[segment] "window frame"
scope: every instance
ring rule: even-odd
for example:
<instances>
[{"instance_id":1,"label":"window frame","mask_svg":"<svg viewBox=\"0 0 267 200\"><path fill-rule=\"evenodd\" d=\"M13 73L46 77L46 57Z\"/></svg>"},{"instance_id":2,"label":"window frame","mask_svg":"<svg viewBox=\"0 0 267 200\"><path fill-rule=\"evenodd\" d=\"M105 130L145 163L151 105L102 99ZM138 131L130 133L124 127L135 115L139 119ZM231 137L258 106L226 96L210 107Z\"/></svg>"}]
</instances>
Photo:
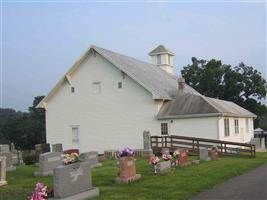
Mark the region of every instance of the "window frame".
<instances>
[{"instance_id":1,"label":"window frame","mask_svg":"<svg viewBox=\"0 0 267 200\"><path fill-rule=\"evenodd\" d=\"M158 65L162 64L162 62L161 55L159 53L157 56L157 63Z\"/></svg>"},{"instance_id":2,"label":"window frame","mask_svg":"<svg viewBox=\"0 0 267 200\"><path fill-rule=\"evenodd\" d=\"M71 86L71 93L75 93L75 87L73 86Z\"/></svg>"},{"instance_id":3,"label":"window frame","mask_svg":"<svg viewBox=\"0 0 267 200\"><path fill-rule=\"evenodd\" d=\"M239 130L239 119L234 119L234 123L235 135L238 135L240 131Z\"/></svg>"},{"instance_id":4,"label":"window frame","mask_svg":"<svg viewBox=\"0 0 267 200\"><path fill-rule=\"evenodd\" d=\"M161 123L161 135L169 135L168 123L164 122L165 123Z\"/></svg>"},{"instance_id":5,"label":"window frame","mask_svg":"<svg viewBox=\"0 0 267 200\"><path fill-rule=\"evenodd\" d=\"M73 126L71 126L72 141L72 145L79 145L80 140L79 135L79 126L77 125ZM74 138L74 129L75 129L78 131L76 132L77 136L76 134Z\"/></svg>"},{"instance_id":6,"label":"window frame","mask_svg":"<svg viewBox=\"0 0 267 200\"><path fill-rule=\"evenodd\" d=\"M120 82L122 81L118 82L118 89L122 89L122 82Z\"/></svg>"},{"instance_id":7,"label":"window frame","mask_svg":"<svg viewBox=\"0 0 267 200\"><path fill-rule=\"evenodd\" d=\"M246 125L246 133L249 133L249 127L250 129L249 124L249 118L246 118L246 123L245 121Z\"/></svg>"},{"instance_id":8,"label":"window frame","mask_svg":"<svg viewBox=\"0 0 267 200\"><path fill-rule=\"evenodd\" d=\"M225 137L229 137L230 135L230 129L229 122L229 118L224 118L224 135Z\"/></svg>"},{"instance_id":9,"label":"window frame","mask_svg":"<svg viewBox=\"0 0 267 200\"><path fill-rule=\"evenodd\" d=\"M95 81L93 82L92 83L92 93L95 94L100 94L102 92L102 88L101 83L100 81ZM97 87L98 85L98 89L96 89Z\"/></svg>"}]
</instances>

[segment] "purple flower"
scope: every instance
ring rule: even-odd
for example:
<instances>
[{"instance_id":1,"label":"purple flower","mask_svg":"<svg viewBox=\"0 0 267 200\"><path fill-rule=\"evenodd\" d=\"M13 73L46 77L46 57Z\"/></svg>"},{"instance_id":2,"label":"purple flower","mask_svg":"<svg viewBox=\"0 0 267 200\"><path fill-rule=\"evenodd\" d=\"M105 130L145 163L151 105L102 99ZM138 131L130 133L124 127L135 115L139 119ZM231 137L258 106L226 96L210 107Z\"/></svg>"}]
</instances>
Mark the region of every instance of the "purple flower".
<instances>
[{"instance_id":1,"label":"purple flower","mask_svg":"<svg viewBox=\"0 0 267 200\"><path fill-rule=\"evenodd\" d=\"M124 148L123 150L121 150L119 155L121 156L119 157L133 156L134 154L134 150L128 147Z\"/></svg>"}]
</instances>

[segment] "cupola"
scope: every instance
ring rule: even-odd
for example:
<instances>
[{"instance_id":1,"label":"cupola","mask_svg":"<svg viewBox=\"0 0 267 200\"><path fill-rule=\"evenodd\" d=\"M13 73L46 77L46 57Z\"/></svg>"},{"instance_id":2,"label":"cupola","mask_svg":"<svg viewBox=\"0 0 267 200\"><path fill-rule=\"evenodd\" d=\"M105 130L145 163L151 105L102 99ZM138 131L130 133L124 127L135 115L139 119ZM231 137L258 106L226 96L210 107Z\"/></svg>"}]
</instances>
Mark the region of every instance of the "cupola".
<instances>
[{"instance_id":1,"label":"cupola","mask_svg":"<svg viewBox=\"0 0 267 200\"><path fill-rule=\"evenodd\" d=\"M173 74L173 61L174 53L166 48L165 47L164 45L160 45L157 47L148 54L152 57L151 58L152 64L156 65L161 68L167 72L171 74Z\"/></svg>"}]
</instances>

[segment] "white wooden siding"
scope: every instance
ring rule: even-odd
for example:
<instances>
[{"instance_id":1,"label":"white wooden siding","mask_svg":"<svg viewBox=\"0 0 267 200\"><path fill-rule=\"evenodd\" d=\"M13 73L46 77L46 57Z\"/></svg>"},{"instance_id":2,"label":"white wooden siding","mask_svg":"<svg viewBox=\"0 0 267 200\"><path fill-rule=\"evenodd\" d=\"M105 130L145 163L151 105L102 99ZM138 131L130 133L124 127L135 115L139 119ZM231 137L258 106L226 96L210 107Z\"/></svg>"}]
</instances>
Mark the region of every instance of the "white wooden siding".
<instances>
[{"instance_id":1,"label":"white wooden siding","mask_svg":"<svg viewBox=\"0 0 267 200\"><path fill-rule=\"evenodd\" d=\"M218 139L218 117L204 117L202 118L188 118L182 119L164 120L160 120L161 123L165 122L168 123L168 127L169 133L170 135L174 135L187 136L205 138L214 139Z\"/></svg>"},{"instance_id":2,"label":"white wooden siding","mask_svg":"<svg viewBox=\"0 0 267 200\"><path fill-rule=\"evenodd\" d=\"M251 138L253 138L254 123L252 118L248 118L249 128L248 132L246 129L246 118L241 118L225 117L221 117L219 120L219 135L220 135L219 139L221 140L237 142L243 142L247 143L250 142ZM229 122L230 134L229 136L225 136L224 131L224 118L229 118ZM239 134L235 134L235 127L234 120L237 119L238 119L239 127Z\"/></svg>"},{"instance_id":3,"label":"white wooden siding","mask_svg":"<svg viewBox=\"0 0 267 200\"><path fill-rule=\"evenodd\" d=\"M148 130L152 133L159 132L160 128L160 123L154 118L157 112L158 106L154 101L151 94L126 75L124 80L121 72L98 54L96 57L92 56L82 63L79 69L72 75L71 82L75 88L75 92L71 94L71 86L66 82L63 86L48 103L46 114L47 142L51 144L58 143L63 143L64 149L73 148L72 143L72 126L79 126L79 146L81 151L96 150L100 152L109 149L117 149L126 146L137 148L143 148L142 134L144 130ZM95 94L92 90L92 82L101 82L101 93ZM118 90L118 82L122 82L122 88Z\"/></svg>"}]
</instances>

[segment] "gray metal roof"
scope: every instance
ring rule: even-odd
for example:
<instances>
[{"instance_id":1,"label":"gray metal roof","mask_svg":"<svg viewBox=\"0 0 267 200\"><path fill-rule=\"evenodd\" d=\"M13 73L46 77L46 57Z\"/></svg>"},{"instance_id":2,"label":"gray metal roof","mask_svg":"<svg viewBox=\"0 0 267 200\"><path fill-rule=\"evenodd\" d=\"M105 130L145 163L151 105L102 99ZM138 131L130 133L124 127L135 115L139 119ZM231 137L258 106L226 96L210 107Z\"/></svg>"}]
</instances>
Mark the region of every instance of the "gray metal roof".
<instances>
[{"instance_id":1,"label":"gray metal roof","mask_svg":"<svg viewBox=\"0 0 267 200\"><path fill-rule=\"evenodd\" d=\"M174 56L174 53L168 49L163 45L160 45L158 46L148 54L151 56L152 55L156 55L164 53L167 53Z\"/></svg>"},{"instance_id":2,"label":"gray metal roof","mask_svg":"<svg viewBox=\"0 0 267 200\"><path fill-rule=\"evenodd\" d=\"M189 117L212 116L220 116L218 115L237 117L256 117L256 115L252 113L232 102L217 99L206 97L202 95L197 95L185 93L178 93L174 98L174 100L169 101L164 104L160 110L157 116L158 119L162 119L183 118Z\"/></svg>"},{"instance_id":3,"label":"gray metal roof","mask_svg":"<svg viewBox=\"0 0 267 200\"><path fill-rule=\"evenodd\" d=\"M172 94L178 92L178 86L177 77L171 75L159 67L155 65L138 60L134 58L119 54L96 46L92 46L93 49L108 60L114 65L118 68L136 81L152 93L154 99L172 99ZM197 91L186 84L184 92L193 94L200 95Z\"/></svg>"}]
</instances>

